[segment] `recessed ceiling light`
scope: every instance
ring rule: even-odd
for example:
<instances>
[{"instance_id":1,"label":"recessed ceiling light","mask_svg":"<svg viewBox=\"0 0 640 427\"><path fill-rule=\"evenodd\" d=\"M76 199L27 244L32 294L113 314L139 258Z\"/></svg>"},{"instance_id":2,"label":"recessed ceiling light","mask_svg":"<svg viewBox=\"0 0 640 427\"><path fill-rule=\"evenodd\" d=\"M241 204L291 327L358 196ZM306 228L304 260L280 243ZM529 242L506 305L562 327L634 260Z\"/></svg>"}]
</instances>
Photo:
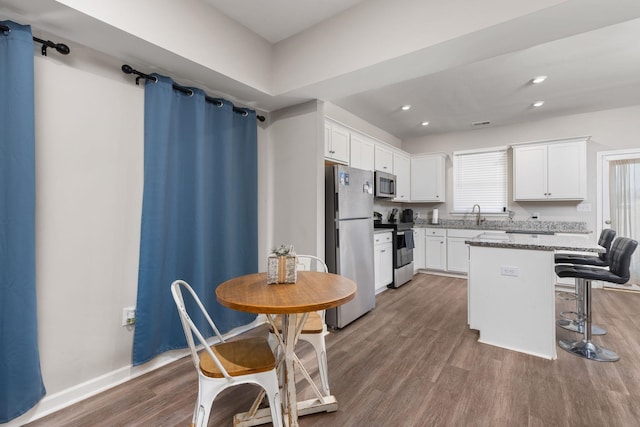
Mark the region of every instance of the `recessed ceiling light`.
<instances>
[{"instance_id":1,"label":"recessed ceiling light","mask_svg":"<svg viewBox=\"0 0 640 427\"><path fill-rule=\"evenodd\" d=\"M407 110L411 109L411 105L406 104L408 105L404 105L400 108L404 111L408 111Z\"/></svg>"},{"instance_id":2,"label":"recessed ceiling light","mask_svg":"<svg viewBox=\"0 0 640 427\"><path fill-rule=\"evenodd\" d=\"M536 84L538 84L544 82L547 78L547 76L542 75L536 77L531 80L531 83Z\"/></svg>"},{"instance_id":3,"label":"recessed ceiling light","mask_svg":"<svg viewBox=\"0 0 640 427\"><path fill-rule=\"evenodd\" d=\"M424 121L420 124L423 126L427 126L429 125L429 121Z\"/></svg>"},{"instance_id":4,"label":"recessed ceiling light","mask_svg":"<svg viewBox=\"0 0 640 427\"><path fill-rule=\"evenodd\" d=\"M544 103L544 101L538 101L534 103L533 102L533 107L539 107L543 105Z\"/></svg>"}]
</instances>

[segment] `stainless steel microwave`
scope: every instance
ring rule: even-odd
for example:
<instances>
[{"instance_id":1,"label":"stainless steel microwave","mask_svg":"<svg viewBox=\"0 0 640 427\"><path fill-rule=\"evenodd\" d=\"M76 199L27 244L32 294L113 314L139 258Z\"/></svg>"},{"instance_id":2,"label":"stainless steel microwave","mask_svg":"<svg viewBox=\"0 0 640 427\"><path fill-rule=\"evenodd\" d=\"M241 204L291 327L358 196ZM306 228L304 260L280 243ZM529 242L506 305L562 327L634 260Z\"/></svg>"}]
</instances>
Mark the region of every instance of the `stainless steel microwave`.
<instances>
[{"instance_id":1,"label":"stainless steel microwave","mask_svg":"<svg viewBox=\"0 0 640 427\"><path fill-rule=\"evenodd\" d=\"M396 176L388 173L379 171L375 171L375 196L379 198L394 198L396 195Z\"/></svg>"}]
</instances>

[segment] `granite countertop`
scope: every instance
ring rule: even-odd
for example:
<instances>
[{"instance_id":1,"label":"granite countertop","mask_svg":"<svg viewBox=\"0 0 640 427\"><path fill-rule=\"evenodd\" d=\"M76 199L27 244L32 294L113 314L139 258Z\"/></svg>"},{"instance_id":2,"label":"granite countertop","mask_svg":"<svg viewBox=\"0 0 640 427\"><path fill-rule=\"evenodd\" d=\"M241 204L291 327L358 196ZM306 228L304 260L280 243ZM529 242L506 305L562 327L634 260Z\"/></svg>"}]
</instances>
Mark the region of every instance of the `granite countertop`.
<instances>
[{"instance_id":1,"label":"granite countertop","mask_svg":"<svg viewBox=\"0 0 640 427\"><path fill-rule=\"evenodd\" d=\"M516 221L500 220L487 220L478 225L475 220L469 219L465 220L459 219L441 219L438 224L433 224L425 219L418 218L415 222L414 227L437 228L460 229L473 229L491 231L506 231L522 233L564 233L587 234L592 233L586 227L586 222L568 221L551 221L529 220Z\"/></svg>"},{"instance_id":2,"label":"granite countertop","mask_svg":"<svg viewBox=\"0 0 640 427\"><path fill-rule=\"evenodd\" d=\"M478 246L502 248L527 249L548 251L563 250L575 251L596 252L596 253L605 252L604 248L590 241L587 237L575 236L567 236L524 234L513 234L495 233L487 232L464 242L472 246Z\"/></svg>"}]
</instances>

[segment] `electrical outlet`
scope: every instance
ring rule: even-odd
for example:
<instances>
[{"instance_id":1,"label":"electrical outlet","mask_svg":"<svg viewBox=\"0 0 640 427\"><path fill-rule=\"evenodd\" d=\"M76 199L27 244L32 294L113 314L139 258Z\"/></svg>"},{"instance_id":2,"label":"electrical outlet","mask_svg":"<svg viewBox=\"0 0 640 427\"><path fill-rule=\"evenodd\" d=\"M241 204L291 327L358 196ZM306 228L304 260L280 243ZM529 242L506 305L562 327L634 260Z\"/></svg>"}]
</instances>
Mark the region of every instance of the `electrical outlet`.
<instances>
[{"instance_id":1,"label":"electrical outlet","mask_svg":"<svg viewBox=\"0 0 640 427\"><path fill-rule=\"evenodd\" d=\"M509 276L518 277L519 275L519 268L514 266L502 266L501 265L500 270L501 275L505 276Z\"/></svg>"},{"instance_id":2,"label":"electrical outlet","mask_svg":"<svg viewBox=\"0 0 640 427\"><path fill-rule=\"evenodd\" d=\"M126 307L122 309L122 318L121 325L124 326L131 326L135 324L136 314L136 309L135 305L130 307Z\"/></svg>"},{"instance_id":3,"label":"electrical outlet","mask_svg":"<svg viewBox=\"0 0 640 427\"><path fill-rule=\"evenodd\" d=\"M577 211L580 212L591 212L592 210L592 208L591 203L587 203L583 202L584 203L579 203L576 207Z\"/></svg>"}]
</instances>

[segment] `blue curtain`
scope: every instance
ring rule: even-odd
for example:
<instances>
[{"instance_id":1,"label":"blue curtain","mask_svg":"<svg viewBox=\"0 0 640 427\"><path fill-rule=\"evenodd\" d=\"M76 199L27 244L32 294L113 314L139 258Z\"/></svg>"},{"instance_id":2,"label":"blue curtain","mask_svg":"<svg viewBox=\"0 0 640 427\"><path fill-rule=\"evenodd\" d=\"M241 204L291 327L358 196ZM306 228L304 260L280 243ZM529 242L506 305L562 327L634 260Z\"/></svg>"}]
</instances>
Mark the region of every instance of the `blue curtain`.
<instances>
[{"instance_id":1,"label":"blue curtain","mask_svg":"<svg viewBox=\"0 0 640 427\"><path fill-rule=\"evenodd\" d=\"M170 284L176 279L183 279L191 284L222 333L231 329L251 322L256 316L224 308L216 302L215 287L229 278L258 271L257 240L257 128L255 111L245 109L243 114L234 112L232 103L222 101L222 107L206 100L204 91L192 88L192 95L173 89L172 79L156 75L158 81L147 80L145 88L144 185L136 320L133 353L133 365L145 363L163 351L187 346L184 335L170 290ZM202 325L204 319L193 319Z\"/></svg>"},{"instance_id":2,"label":"blue curtain","mask_svg":"<svg viewBox=\"0 0 640 427\"><path fill-rule=\"evenodd\" d=\"M19 25L10 21L0 22L11 29L7 32L0 32L0 117L0 423L4 423L25 413L37 403L46 392L42 381L37 336L35 259L35 161L33 41L30 27Z\"/></svg>"}]
</instances>

